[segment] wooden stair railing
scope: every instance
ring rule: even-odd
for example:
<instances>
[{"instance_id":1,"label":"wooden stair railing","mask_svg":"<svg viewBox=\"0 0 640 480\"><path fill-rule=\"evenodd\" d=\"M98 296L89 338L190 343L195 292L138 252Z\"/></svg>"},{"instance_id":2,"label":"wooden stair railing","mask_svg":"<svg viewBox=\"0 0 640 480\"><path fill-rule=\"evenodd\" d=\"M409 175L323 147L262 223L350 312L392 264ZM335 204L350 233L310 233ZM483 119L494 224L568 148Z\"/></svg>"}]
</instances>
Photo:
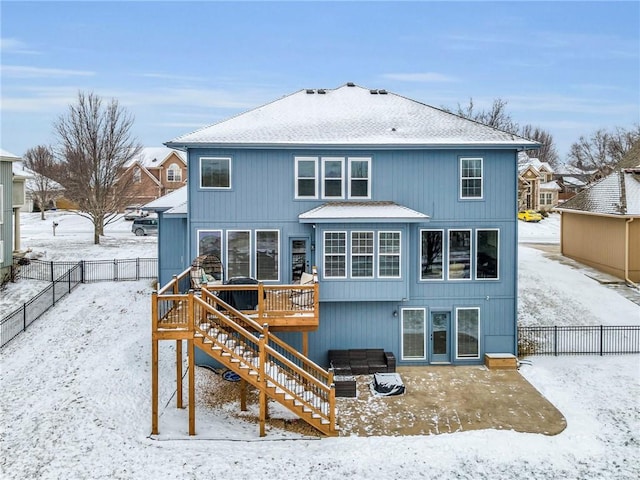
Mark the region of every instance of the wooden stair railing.
<instances>
[{"instance_id":1,"label":"wooden stair railing","mask_svg":"<svg viewBox=\"0 0 640 480\"><path fill-rule=\"evenodd\" d=\"M332 372L328 372L270 332L267 323L262 325L229 305L204 288L198 296L191 291L187 294L179 294L179 282L188 274L187 270L153 294L152 315L153 348L152 385L152 433L158 434L158 417L157 396L158 340L177 339L177 354L178 408L182 408L181 359L181 339L189 340L191 353L194 345L258 389L260 394L260 435L265 435L266 396L273 399L325 435L334 436L338 434L336 422L335 389ZM195 435L195 412L191 402L189 433ZM195 395L193 388L193 372L189 372L189 393ZM190 367L193 360L190 353Z\"/></svg>"},{"instance_id":2,"label":"wooden stair railing","mask_svg":"<svg viewBox=\"0 0 640 480\"><path fill-rule=\"evenodd\" d=\"M202 298L194 297L194 315L196 319L194 340L202 350L245 380L288 409L322 433L329 436L337 435L335 415L335 388L333 384L333 374L326 371L275 336L269 333L268 326L259 324L227 304L211 293L203 291ZM261 433L265 429L261 426Z\"/></svg>"}]
</instances>

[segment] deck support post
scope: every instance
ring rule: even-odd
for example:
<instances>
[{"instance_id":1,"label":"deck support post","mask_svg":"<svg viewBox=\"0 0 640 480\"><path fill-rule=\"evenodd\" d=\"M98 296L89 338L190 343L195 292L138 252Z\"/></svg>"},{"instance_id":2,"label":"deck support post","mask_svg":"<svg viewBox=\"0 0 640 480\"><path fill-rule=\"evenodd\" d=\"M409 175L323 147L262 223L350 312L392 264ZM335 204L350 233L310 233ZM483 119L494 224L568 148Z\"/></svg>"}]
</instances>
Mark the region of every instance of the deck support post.
<instances>
[{"instance_id":1,"label":"deck support post","mask_svg":"<svg viewBox=\"0 0 640 480\"><path fill-rule=\"evenodd\" d=\"M302 354L306 357L308 357L308 332L303 330L302 335Z\"/></svg>"},{"instance_id":2,"label":"deck support post","mask_svg":"<svg viewBox=\"0 0 640 480\"><path fill-rule=\"evenodd\" d=\"M176 385L177 408L180 409L184 408L183 403L183 394L182 371L182 339L176 341L176 377L177 387Z\"/></svg>"},{"instance_id":3,"label":"deck support post","mask_svg":"<svg viewBox=\"0 0 640 480\"><path fill-rule=\"evenodd\" d=\"M247 383L245 379L241 378L240 383L240 405L241 411L247 411Z\"/></svg>"},{"instance_id":4,"label":"deck support post","mask_svg":"<svg viewBox=\"0 0 640 480\"><path fill-rule=\"evenodd\" d=\"M189 379L188 392L189 400L188 398L189 406L189 435L193 436L196 434L195 429L195 360L194 362L195 352L194 343L193 339L188 339L188 375Z\"/></svg>"},{"instance_id":5,"label":"deck support post","mask_svg":"<svg viewBox=\"0 0 640 480\"><path fill-rule=\"evenodd\" d=\"M267 383L266 376L266 353L265 349L266 343L266 336L262 333L259 338L259 349L260 381L259 404L259 436L263 438L266 434L266 403L267 405L266 392Z\"/></svg>"},{"instance_id":6,"label":"deck support post","mask_svg":"<svg viewBox=\"0 0 640 480\"><path fill-rule=\"evenodd\" d=\"M152 402L152 422L151 435L158 435L158 343L158 339L152 338L152 363L151 367L152 373L152 377L151 381L152 385L152 392L151 396Z\"/></svg>"}]
</instances>

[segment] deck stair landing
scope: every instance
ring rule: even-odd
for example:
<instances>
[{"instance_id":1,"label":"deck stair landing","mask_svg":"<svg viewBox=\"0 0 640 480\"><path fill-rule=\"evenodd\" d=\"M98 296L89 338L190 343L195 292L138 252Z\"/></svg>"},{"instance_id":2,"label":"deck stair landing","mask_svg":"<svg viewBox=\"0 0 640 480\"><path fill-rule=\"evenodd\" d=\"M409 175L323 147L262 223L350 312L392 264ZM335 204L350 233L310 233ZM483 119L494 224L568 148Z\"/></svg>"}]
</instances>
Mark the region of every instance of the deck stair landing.
<instances>
[{"instance_id":1,"label":"deck stair landing","mask_svg":"<svg viewBox=\"0 0 640 480\"><path fill-rule=\"evenodd\" d=\"M200 295L192 293L163 295L155 294L153 332L154 368L152 382L152 433L158 434L157 413L157 341L164 339L188 340L189 356L189 381L190 435L195 434L194 386L191 382L193 367L193 349L197 347L221 364L239 375L242 380L258 389L260 398L260 435L264 436L267 401L267 397L276 401L323 434L329 436L337 435L335 399L335 389L332 372L328 372L313 362L270 332L268 324L259 324L246 315L220 300L218 296L203 289ZM181 380L178 384L178 407L181 407ZM181 367L177 366L177 378L181 378Z\"/></svg>"}]
</instances>

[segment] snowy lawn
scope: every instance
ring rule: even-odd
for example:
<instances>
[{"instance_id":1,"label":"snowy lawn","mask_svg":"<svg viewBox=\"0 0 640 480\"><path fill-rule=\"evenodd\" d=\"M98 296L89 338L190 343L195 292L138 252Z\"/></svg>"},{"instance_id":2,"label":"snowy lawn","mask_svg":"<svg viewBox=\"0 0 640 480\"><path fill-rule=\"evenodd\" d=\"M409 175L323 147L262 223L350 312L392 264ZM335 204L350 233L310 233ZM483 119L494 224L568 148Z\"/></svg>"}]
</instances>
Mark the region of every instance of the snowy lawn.
<instances>
[{"instance_id":1,"label":"snowy lawn","mask_svg":"<svg viewBox=\"0 0 640 480\"><path fill-rule=\"evenodd\" d=\"M310 478L334 479L407 478L507 478L634 479L640 477L640 356L533 357L533 366L523 366L520 372L566 416L568 428L555 436L488 430L429 436L307 439L286 432L270 431L264 439L257 438L257 426L199 406L196 427L202 435L188 440L186 412L175 412L172 342L161 342L160 363L161 432L174 433L173 439L150 440L150 281L83 284L0 352L2 395L0 399L0 477L22 479L57 479ZM521 267L537 273L520 279L521 292L539 284L552 285L556 308L574 301L583 308L578 315L559 314L580 323L609 323L610 318L630 318L629 323L640 324L640 307L593 281L574 285L576 269L563 265L543 262L537 253L520 251ZM81 231L69 238L69 244L41 235L46 248L25 225L25 236L32 235L33 249L47 249L47 258L119 258L149 256L129 243L123 229L103 256L95 246L82 246ZM129 232L132 238L151 249L156 247L151 239L138 239ZM524 297L520 302L526 312L533 307L531 298ZM548 313L531 315L539 319Z\"/></svg>"}]
</instances>

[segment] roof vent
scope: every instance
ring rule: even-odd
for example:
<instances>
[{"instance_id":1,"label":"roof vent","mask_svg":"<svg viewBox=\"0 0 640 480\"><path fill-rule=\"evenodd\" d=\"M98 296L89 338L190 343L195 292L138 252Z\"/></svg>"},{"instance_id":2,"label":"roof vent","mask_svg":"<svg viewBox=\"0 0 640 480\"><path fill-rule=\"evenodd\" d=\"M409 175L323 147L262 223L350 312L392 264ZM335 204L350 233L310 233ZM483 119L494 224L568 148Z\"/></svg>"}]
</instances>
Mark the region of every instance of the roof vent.
<instances>
[{"instance_id":1,"label":"roof vent","mask_svg":"<svg viewBox=\"0 0 640 480\"><path fill-rule=\"evenodd\" d=\"M346 86L349 87L355 87L355 83L351 82L347 82Z\"/></svg>"},{"instance_id":2,"label":"roof vent","mask_svg":"<svg viewBox=\"0 0 640 480\"><path fill-rule=\"evenodd\" d=\"M319 94L326 94L326 90L324 89L318 89L317 92Z\"/></svg>"},{"instance_id":3,"label":"roof vent","mask_svg":"<svg viewBox=\"0 0 640 480\"><path fill-rule=\"evenodd\" d=\"M370 94L378 94L378 91L374 89L372 89L371 91L370 89Z\"/></svg>"},{"instance_id":4,"label":"roof vent","mask_svg":"<svg viewBox=\"0 0 640 480\"><path fill-rule=\"evenodd\" d=\"M382 95L385 95L389 92L385 91L387 90L382 89L378 90L378 93Z\"/></svg>"},{"instance_id":5,"label":"roof vent","mask_svg":"<svg viewBox=\"0 0 640 480\"><path fill-rule=\"evenodd\" d=\"M313 94L315 93L313 89L306 89L306 93L309 94Z\"/></svg>"}]
</instances>

